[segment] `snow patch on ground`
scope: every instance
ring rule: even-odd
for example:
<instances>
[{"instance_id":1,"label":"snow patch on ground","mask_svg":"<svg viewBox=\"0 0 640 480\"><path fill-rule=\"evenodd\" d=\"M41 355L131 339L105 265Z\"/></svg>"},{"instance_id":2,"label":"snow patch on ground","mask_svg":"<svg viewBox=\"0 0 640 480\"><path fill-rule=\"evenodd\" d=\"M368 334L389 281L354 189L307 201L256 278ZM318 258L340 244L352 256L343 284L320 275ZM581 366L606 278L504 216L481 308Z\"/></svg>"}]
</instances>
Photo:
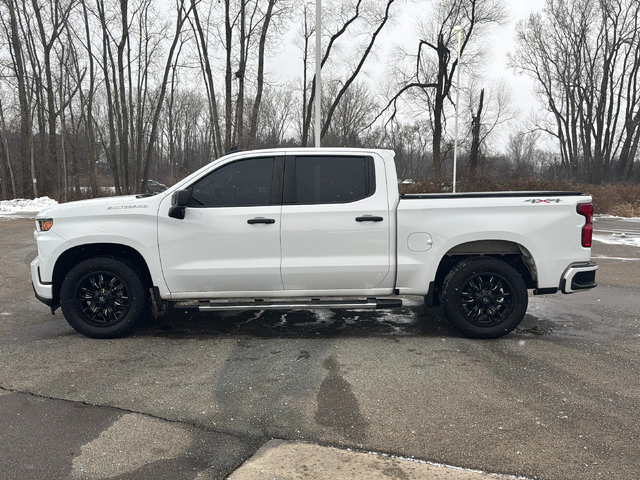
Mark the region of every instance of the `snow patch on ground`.
<instances>
[{"instance_id":1,"label":"snow patch on ground","mask_svg":"<svg viewBox=\"0 0 640 480\"><path fill-rule=\"evenodd\" d=\"M626 220L630 220L635 221L640 220L640 217L624 217L606 214L597 214L593 216L597 219L600 218L605 219L610 218L615 219Z\"/></svg>"},{"instance_id":2,"label":"snow patch on ground","mask_svg":"<svg viewBox=\"0 0 640 480\"><path fill-rule=\"evenodd\" d=\"M460 467L454 466L447 464L422 460L410 457L388 454L375 451L366 451L366 453L383 458L388 458L411 462L426 465L464 472L485 475L491 478L496 478L506 480L529 480L527 477L504 474L500 474L490 473L482 470ZM347 448L346 451L352 451L352 448Z\"/></svg>"},{"instance_id":3,"label":"snow patch on ground","mask_svg":"<svg viewBox=\"0 0 640 480\"><path fill-rule=\"evenodd\" d=\"M296 327L319 326L328 325L333 323L333 313L331 310L317 309L310 309L309 312L313 314L316 319L315 321L305 322L292 324Z\"/></svg>"},{"instance_id":4,"label":"snow patch on ground","mask_svg":"<svg viewBox=\"0 0 640 480\"><path fill-rule=\"evenodd\" d=\"M593 255L592 258L595 259L613 260L626 261L640 261L640 256L639 258L619 257L615 257L600 255Z\"/></svg>"},{"instance_id":5,"label":"snow patch on ground","mask_svg":"<svg viewBox=\"0 0 640 480\"><path fill-rule=\"evenodd\" d=\"M418 306L424 305L424 301L423 299L403 298L402 297L403 306L407 307Z\"/></svg>"},{"instance_id":6,"label":"snow patch on ground","mask_svg":"<svg viewBox=\"0 0 640 480\"><path fill-rule=\"evenodd\" d=\"M603 243L611 245L624 245L631 246L640 247L640 237L629 237L623 234L619 235L614 234L609 236L599 235L594 235L593 240Z\"/></svg>"},{"instance_id":7,"label":"snow patch on ground","mask_svg":"<svg viewBox=\"0 0 640 480\"><path fill-rule=\"evenodd\" d=\"M104 194L109 195L113 195L117 192L114 186L110 187L99 187L101 193ZM80 192L84 194L89 193L91 192L91 188L86 186L81 186L80 188Z\"/></svg>"},{"instance_id":8,"label":"snow patch on ground","mask_svg":"<svg viewBox=\"0 0 640 480\"><path fill-rule=\"evenodd\" d=\"M46 196L45 196L34 199L17 199L0 201L0 217L10 217L16 215L35 214L44 209L58 204L58 202Z\"/></svg>"}]
</instances>

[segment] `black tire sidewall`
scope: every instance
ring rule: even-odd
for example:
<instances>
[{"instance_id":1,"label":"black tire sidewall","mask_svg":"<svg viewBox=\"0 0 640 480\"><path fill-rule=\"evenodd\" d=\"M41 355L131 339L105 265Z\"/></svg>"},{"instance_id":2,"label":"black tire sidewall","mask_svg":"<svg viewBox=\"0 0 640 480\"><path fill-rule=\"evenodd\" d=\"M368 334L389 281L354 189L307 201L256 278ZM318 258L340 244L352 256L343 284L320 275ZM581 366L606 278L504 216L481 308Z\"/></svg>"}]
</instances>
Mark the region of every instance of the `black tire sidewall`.
<instances>
[{"instance_id":1,"label":"black tire sidewall","mask_svg":"<svg viewBox=\"0 0 640 480\"><path fill-rule=\"evenodd\" d=\"M499 338L513 331L520 323L524 317L528 306L528 297L526 285L520 273L504 261L493 258L477 258L462 261L452 269L445 279L442 292L441 301L443 310L448 320L458 331L471 338ZM460 310L459 303L459 290L470 277L484 273L492 273L502 276L511 285L514 307L510 315L501 323L492 327L481 327L470 323Z\"/></svg>"},{"instance_id":2,"label":"black tire sidewall","mask_svg":"<svg viewBox=\"0 0 640 480\"><path fill-rule=\"evenodd\" d=\"M63 314L70 325L81 334L94 338L115 338L125 336L135 327L142 318L147 305L148 299L141 277L134 267L121 260L110 257L95 257L81 262L70 270L63 280L60 292L60 302ZM123 319L116 324L108 327L100 327L89 324L77 310L76 288L81 279L88 274L97 271L105 271L117 275L125 284L129 294L130 300L129 310Z\"/></svg>"}]
</instances>

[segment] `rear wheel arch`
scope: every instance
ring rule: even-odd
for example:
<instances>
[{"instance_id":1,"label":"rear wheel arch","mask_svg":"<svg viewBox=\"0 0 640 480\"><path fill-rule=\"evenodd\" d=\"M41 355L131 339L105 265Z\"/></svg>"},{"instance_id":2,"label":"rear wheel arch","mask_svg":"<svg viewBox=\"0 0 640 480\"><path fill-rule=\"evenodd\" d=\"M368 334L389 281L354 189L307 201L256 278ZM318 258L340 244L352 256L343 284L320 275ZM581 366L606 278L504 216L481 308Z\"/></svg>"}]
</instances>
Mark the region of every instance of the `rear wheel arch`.
<instances>
[{"instance_id":1,"label":"rear wheel arch","mask_svg":"<svg viewBox=\"0 0 640 480\"><path fill-rule=\"evenodd\" d=\"M481 240L462 243L448 250L441 259L438 265L434 279L429 289L429 293L425 298L425 302L430 305L440 305L439 297L446 277L461 262L477 258L495 258L508 264L516 270L522 277L528 289L533 289L537 288L538 273L535 260L529 250L520 243L503 240Z\"/></svg>"}]
</instances>

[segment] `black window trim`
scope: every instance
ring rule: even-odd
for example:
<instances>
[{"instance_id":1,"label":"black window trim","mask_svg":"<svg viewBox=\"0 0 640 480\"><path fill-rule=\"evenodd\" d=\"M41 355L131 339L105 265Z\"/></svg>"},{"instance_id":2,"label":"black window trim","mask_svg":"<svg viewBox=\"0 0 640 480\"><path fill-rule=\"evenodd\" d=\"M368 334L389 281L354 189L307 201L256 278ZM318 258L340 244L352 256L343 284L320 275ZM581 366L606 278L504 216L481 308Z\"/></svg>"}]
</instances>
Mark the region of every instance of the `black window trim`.
<instances>
[{"instance_id":1,"label":"black window trim","mask_svg":"<svg viewBox=\"0 0 640 480\"><path fill-rule=\"evenodd\" d=\"M372 196L376 193L376 182L375 163L373 157L369 155L331 154L298 154L286 157L284 173L284 191L282 199L284 205L321 205L344 204L359 202ZM334 157L343 158L347 157L356 158L364 158L366 161L365 168L367 187L367 195L354 200L326 202L321 201L315 202L306 202L302 203L297 201L296 166L296 162L298 157L303 158L313 157L318 158Z\"/></svg>"},{"instance_id":2,"label":"black window trim","mask_svg":"<svg viewBox=\"0 0 640 480\"><path fill-rule=\"evenodd\" d=\"M191 192L194 185L220 169L239 162L249 160L270 159L274 159L272 178L270 202L267 204L227 205L219 205L215 206L209 205L190 205L186 208L231 208L254 207L260 207L276 205L282 205L285 163L285 156L279 155L258 155L256 156L248 156L229 162L209 171L204 175L195 180L185 188Z\"/></svg>"}]
</instances>

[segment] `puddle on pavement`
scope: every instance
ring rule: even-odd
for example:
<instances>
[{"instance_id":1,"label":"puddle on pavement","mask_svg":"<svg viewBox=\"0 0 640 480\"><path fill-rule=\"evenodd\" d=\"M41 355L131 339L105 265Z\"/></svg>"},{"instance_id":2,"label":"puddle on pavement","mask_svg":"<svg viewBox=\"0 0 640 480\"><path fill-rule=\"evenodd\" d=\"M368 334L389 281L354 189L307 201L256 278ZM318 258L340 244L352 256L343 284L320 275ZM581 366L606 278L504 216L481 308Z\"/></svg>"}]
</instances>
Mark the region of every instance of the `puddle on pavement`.
<instances>
[{"instance_id":1,"label":"puddle on pavement","mask_svg":"<svg viewBox=\"0 0 640 480\"><path fill-rule=\"evenodd\" d=\"M261 337L307 338L345 336L413 336L417 335L446 336L455 335L454 331L445 320L439 308L430 308L414 304L397 310L333 310L260 311L203 313L188 312L183 309L177 308L170 314L148 323L136 333L177 338L206 336L211 335L251 335Z\"/></svg>"},{"instance_id":2,"label":"puddle on pavement","mask_svg":"<svg viewBox=\"0 0 640 480\"><path fill-rule=\"evenodd\" d=\"M212 336L252 336L268 338L374 337L379 336L397 337L406 336L460 336L446 321L439 307L429 308L410 299L403 308L395 310L329 310L263 311L196 313L177 308L169 314L149 322L137 331L136 335L147 334L172 338L206 338ZM532 301L522 323L512 335L537 336L554 336L599 339L623 332L592 311L576 314L563 310L561 306L541 301Z\"/></svg>"}]
</instances>

